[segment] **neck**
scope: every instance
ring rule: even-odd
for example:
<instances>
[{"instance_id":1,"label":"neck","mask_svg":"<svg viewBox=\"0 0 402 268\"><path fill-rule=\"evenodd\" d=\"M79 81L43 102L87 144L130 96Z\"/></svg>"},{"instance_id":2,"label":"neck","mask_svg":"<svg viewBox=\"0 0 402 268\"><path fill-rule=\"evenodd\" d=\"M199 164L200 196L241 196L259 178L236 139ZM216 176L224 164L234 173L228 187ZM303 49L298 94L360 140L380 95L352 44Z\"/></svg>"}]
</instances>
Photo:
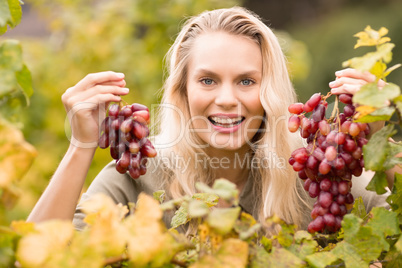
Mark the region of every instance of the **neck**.
<instances>
[{"instance_id":1,"label":"neck","mask_svg":"<svg viewBox=\"0 0 402 268\"><path fill-rule=\"evenodd\" d=\"M236 185L240 192L245 184L249 175L250 170L251 158L251 153L249 147L233 151L227 151L213 148L209 148L206 152L210 158L210 164L214 171L215 178L213 179L224 178L230 181Z\"/></svg>"}]
</instances>

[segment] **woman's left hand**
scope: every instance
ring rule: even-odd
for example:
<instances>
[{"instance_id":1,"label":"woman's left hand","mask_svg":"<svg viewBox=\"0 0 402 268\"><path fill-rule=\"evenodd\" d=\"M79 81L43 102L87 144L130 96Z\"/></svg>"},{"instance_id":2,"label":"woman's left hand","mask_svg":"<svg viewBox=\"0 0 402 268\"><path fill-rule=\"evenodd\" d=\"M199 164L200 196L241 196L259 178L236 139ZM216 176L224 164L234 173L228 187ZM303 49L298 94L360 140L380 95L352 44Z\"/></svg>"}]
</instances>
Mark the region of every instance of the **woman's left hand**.
<instances>
[{"instance_id":1,"label":"woman's left hand","mask_svg":"<svg viewBox=\"0 0 402 268\"><path fill-rule=\"evenodd\" d=\"M329 85L331 89L331 93L336 95L343 94L349 94L354 95L364 84L375 82L376 76L367 71L366 72L362 72L358 70L350 68L339 70L339 71L335 72L336 77L335 81L330 82ZM384 121L379 121L377 122L369 123L370 129L370 136L377 131L384 127L385 123ZM386 84L383 80L379 80L378 85L380 89L386 85Z\"/></svg>"},{"instance_id":2,"label":"woman's left hand","mask_svg":"<svg viewBox=\"0 0 402 268\"><path fill-rule=\"evenodd\" d=\"M344 93L353 95L365 84L374 82L376 79L375 75L374 75L369 72L363 72L350 68L349 68L335 72L336 78L335 80L329 83L331 89L331 93L336 94L340 94ZM383 80L379 80L378 85L381 89L386 84Z\"/></svg>"}]
</instances>

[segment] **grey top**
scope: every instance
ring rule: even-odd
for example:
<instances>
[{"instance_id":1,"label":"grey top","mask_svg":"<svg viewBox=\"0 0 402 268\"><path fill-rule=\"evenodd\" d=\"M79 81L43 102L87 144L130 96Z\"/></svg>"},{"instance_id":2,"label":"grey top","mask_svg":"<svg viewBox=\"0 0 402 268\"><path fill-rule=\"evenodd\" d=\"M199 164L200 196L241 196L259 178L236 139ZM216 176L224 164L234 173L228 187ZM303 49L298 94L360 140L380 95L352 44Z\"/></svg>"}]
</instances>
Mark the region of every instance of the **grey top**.
<instances>
[{"instance_id":1,"label":"grey top","mask_svg":"<svg viewBox=\"0 0 402 268\"><path fill-rule=\"evenodd\" d=\"M126 205L130 202L136 203L138 197L141 192L151 195L156 191L161 190L161 168L155 164L159 161L148 160L148 172L136 180L132 179L128 174L121 174L116 171L114 161L110 162L96 177L87 190L82 196L75 213L73 222L76 229L81 230L85 227L84 219L85 215L81 210L81 203L97 193L104 193L113 199L116 204L120 203ZM364 173L361 177L353 179L352 193L355 198L361 196L368 212L374 207L389 207L388 203L384 200L388 197L389 193L380 196L373 192L364 190L372 176L368 173ZM243 210L248 213L252 214L252 209L254 201L254 197L251 193L252 187L252 180L248 180L244 188L240 194L239 203ZM169 229L173 213L164 213L163 220ZM306 217L310 218L310 211L306 211ZM306 229L308 226L302 226L302 229Z\"/></svg>"}]
</instances>

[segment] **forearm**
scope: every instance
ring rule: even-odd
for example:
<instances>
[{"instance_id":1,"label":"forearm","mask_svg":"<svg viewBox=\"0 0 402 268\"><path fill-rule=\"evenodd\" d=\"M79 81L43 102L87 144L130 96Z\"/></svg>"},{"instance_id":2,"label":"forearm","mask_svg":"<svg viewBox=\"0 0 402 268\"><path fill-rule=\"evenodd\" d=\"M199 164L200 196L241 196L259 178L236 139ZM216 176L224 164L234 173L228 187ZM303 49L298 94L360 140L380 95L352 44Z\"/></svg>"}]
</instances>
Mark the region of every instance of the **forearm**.
<instances>
[{"instance_id":1,"label":"forearm","mask_svg":"<svg viewBox=\"0 0 402 268\"><path fill-rule=\"evenodd\" d=\"M92 160L95 152L96 148L84 149L70 145L60 164L46 189L35 206L28 218L27 221L38 222L54 219L72 220L76 206Z\"/></svg>"}]
</instances>

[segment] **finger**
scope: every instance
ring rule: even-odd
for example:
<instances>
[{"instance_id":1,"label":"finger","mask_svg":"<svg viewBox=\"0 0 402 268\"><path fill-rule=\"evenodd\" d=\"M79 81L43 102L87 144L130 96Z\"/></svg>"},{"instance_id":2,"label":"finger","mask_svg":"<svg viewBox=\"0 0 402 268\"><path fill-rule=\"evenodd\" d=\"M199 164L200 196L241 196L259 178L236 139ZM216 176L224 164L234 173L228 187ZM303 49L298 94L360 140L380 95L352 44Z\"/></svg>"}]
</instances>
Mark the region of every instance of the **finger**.
<instances>
[{"instance_id":1,"label":"finger","mask_svg":"<svg viewBox=\"0 0 402 268\"><path fill-rule=\"evenodd\" d=\"M339 77L341 78L337 78L336 80L329 83L330 88L334 88L339 87L346 84L354 85L358 85L362 86L368 83L367 82L367 81L360 79L345 77Z\"/></svg>"},{"instance_id":2,"label":"finger","mask_svg":"<svg viewBox=\"0 0 402 268\"><path fill-rule=\"evenodd\" d=\"M87 100L87 101L91 103L95 103L98 105L104 103L117 102L121 101L121 97L113 94L107 93L109 94L99 94Z\"/></svg>"},{"instance_id":3,"label":"finger","mask_svg":"<svg viewBox=\"0 0 402 268\"><path fill-rule=\"evenodd\" d=\"M123 78L123 80L115 81L109 81L101 83L95 84L98 85L108 85L115 86L124 87L126 86L126 82Z\"/></svg>"},{"instance_id":4,"label":"finger","mask_svg":"<svg viewBox=\"0 0 402 268\"><path fill-rule=\"evenodd\" d=\"M72 107L77 103L86 102L90 99L92 99L98 95L103 95L107 94L115 96L115 97L109 100L109 102L119 102L121 99L120 95L124 95L128 94L129 90L127 88L123 88L115 86L98 86L100 85L93 87L91 89L84 91L76 92L72 95L71 91L69 95L64 94L62 100L63 98L63 103L68 111L71 107Z\"/></svg>"},{"instance_id":5,"label":"finger","mask_svg":"<svg viewBox=\"0 0 402 268\"><path fill-rule=\"evenodd\" d=\"M331 89L331 93L334 94L351 94L353 95L360 89L361 85L360 85L345 84L338 87L334 88Z\"/></svg>"},{"instance_id":6,"label":"finger","mask_svg":"<svg viewBox=\"0 0 402 268\"><path fill-rule=\"evenodd\" d=\"M93 86L97 84L114 81L119 81L124 79L124 74L122 73L118 73L110 71L106 71L106 72L93 73L89 74L76 84L75 88L79 89L84 90Z\"/></svg>"},{"instance_id":7,"label":"finger","mask_svg":"<svg viewBox=\"0 0 402 268\"><path fill-rule=\"evenodd\" d=\"M82 100L88 99L98 94L107 94L122 95L126 95L130 92L128 88L124 88L117 86L101 85L97 85L95 86L90 88L90 89L80 92L79 95Z\"/></svg>"},{"instance_id":8,"label":"finger","mask_svg":"<svg viewBox=\"0 0 402 268\"><path fill-rule=\"evenodd\" d=\"M375 81L376 79L375 75L374 75L369 72L362 72L358 70L350 68L348 68L346 69L340 70L336 72L335 73L335 74L338 78L343 77L347 77L365 80L366 81L370 83Z\"/></svg>"}]
</instances>

